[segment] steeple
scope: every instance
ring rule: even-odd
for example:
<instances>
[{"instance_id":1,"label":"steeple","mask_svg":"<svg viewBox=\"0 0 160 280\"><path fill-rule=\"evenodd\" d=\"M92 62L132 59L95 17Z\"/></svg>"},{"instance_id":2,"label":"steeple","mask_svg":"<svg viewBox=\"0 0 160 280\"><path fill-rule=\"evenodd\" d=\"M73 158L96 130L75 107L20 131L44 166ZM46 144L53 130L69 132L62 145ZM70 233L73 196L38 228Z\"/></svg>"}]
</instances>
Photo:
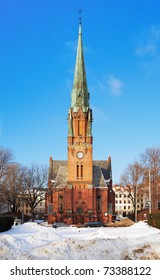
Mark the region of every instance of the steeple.
<instances>
[{"instance_id":1,"label":"steeple","mask_svg":"<svg viewBox=\"0 0 160 280\"><path fill-rule=\"evenodd\" d=\"M78 41L77 52L75 70L74 75L74 79L73 86L71 94L71 108L73 108L73 111L76 112L78 111L79 107L81 107L83 112L85 112L88 110L89 106L89 95L87 87L86 73L85 69L84 56L83 50L82 33L82 24L80 19L79 26Z\"/></svg>"}]
</instances>

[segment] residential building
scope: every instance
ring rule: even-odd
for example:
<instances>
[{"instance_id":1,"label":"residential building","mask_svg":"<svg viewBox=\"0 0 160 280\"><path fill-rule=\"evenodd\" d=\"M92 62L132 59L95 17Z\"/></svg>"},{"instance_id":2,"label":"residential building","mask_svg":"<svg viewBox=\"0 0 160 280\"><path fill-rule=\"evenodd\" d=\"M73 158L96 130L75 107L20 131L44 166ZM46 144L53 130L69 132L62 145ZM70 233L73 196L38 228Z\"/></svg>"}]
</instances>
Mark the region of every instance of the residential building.
<instances>
[{"instance_id":1,"label":"residential building","mask_svg":"<svg viewBox=\"0 0 160 280\"><path fill-rule=\"evenodd\" d=\"M125 217L130 214L133 213L134 210L133 203L130 197L129 196L128 187L127 187L120 185L115 185L113 186L113 190L115 193L115 212L118 217ZM133 197L133 193L131 189L131 194Z\"/></svg>"}]
</instances>

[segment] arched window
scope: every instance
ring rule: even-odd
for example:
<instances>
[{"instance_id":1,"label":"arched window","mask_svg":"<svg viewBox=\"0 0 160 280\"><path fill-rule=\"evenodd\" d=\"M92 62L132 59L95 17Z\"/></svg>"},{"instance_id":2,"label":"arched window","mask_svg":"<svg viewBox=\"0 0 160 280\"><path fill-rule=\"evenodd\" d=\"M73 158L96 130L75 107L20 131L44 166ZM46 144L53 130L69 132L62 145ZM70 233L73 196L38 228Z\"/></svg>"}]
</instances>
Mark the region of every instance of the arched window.
<instances>
[{"instance_id":1,"label":"arched window","mask_svg":"<svg viewBox=\"0 0 160 280\"><path fill-rule=\"evenodd\" d=\"M59 212L62 213L63 211L63 195L59 195Z\"/></svg>"},{"instance_id":2,"label":"arched window","mask_svg":"<svg viewBox=\"0 0 160 280\"><path fill-rule=\"evenodd\" d=\"M76 210L76 214L79 215L83 215L84 213L84 209L82 207L78 207Z\"/></svg>"},{"instance_id":3,"label":"arched window","mask_svg":"<svg viewBox=\"0 0 160 280\"><path fill-rule=\"evenodd\" d=\"M80 120L78 120L78 136L82 136L82 121Z\"/></svg>"},{"instance_id":4,"label":"arched window","mask_svg":"<svg viewBox=\"0 0 160 280\"><path fill-rule=\"evenodd\" d=\"M101 211L101 196L99 195L97 195L96 199L97 197L97 211Z\"/></svg>"},{"instance_id":5,"label":"arched window","mask_svg":"<svg viewBox=\"0 0 160 280\"><path fill-rule=\"evenodd\" d=\"M77 179L83 179L84 175L84 173L83 164L81 163L77 163L76 170L76 175Z\"/></svg>"}]
</instances>

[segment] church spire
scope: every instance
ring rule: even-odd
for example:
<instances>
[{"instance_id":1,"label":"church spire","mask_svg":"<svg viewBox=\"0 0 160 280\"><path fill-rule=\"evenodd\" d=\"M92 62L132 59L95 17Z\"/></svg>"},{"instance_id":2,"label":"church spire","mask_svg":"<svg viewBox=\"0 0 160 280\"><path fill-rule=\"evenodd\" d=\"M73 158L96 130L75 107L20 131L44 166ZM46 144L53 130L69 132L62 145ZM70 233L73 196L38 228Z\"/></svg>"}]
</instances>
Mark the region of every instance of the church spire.
<instances>
[{"instance_id":1,"label":"church spire","mask_svg":"<svg viewBox=\"0 0 160 280\"><path fill-rule=\"evenodd\" d=\"M74 112L78 111L78 110L80 106L85 113L89 107L89 95L87 87L86 73L85 68L84 55L83 51L82 32L82 28L81 17L80 19L79 26L78 41L77 52L75 70L74 75L74 79L72 91L71 96L71 107L72 107Z\"/></svg>"}]
</instances>

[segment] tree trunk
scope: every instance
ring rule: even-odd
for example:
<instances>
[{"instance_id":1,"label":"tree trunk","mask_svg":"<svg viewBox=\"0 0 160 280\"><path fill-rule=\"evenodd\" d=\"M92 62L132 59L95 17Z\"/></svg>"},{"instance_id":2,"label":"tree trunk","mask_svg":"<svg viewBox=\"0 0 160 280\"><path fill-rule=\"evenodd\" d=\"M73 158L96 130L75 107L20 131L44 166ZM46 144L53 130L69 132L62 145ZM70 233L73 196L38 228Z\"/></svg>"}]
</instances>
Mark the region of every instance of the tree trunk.
<instances>
[{"instance_id":1,"label":"tree trunk","mask_svg":"<svg viewBox=\"0 0 160 280\"><path fill-rule=\"evenodd\" d=\"M31 219L33 223L35 218L34 208L31 208Z\"/></svg>"}]
</instances>

